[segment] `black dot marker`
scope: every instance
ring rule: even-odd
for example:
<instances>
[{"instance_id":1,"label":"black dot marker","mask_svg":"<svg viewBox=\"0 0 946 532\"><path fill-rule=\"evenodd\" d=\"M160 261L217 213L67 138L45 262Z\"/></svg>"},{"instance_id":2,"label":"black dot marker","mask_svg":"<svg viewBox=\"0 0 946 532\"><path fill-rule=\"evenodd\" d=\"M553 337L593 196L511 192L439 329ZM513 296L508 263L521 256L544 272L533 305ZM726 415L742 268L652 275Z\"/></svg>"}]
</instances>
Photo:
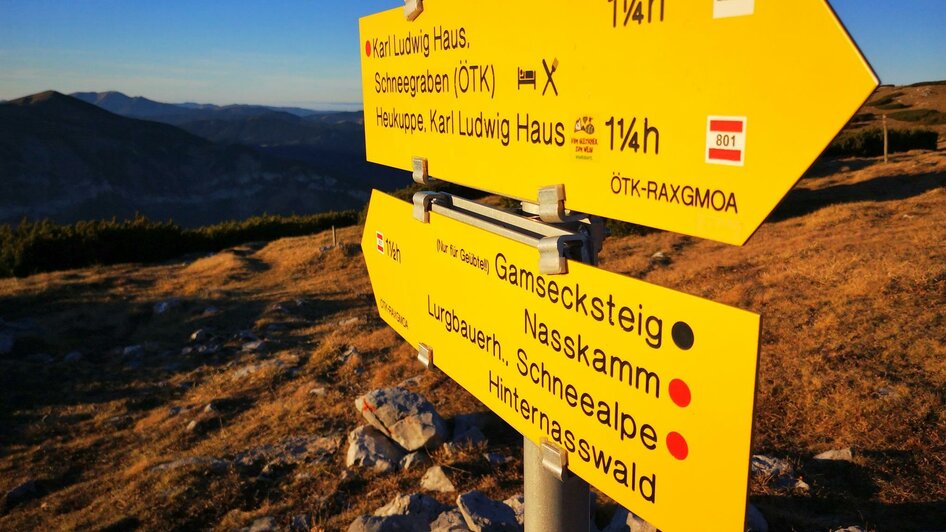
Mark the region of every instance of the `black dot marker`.
<instances>
[{"instance_id":1,"label":"black dot marker","mask_svg":"<svg viewBox=\"0 0 946 532\"><path fill-rule=\"evenodd\" d=\"M678 322L673 325L671 333L674 342L681 350L689 350L693 345L695 340L692 328L686 322Z\"/></svg>"}]
</instances>

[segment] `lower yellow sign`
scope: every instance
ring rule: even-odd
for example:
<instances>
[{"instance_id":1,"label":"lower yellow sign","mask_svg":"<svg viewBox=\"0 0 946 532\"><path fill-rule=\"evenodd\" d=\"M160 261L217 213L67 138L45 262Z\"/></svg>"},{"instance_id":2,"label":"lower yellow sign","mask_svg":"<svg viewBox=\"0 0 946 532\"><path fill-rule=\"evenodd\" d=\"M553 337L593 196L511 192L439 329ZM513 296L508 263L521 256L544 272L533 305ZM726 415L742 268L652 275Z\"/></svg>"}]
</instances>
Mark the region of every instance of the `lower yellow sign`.
<instances>
[{"instance_id":1,"label":"lower yellow sign","mask_svg":"<svg viewBox=\"0 0 946 532\"><path fill-rule=\"evenodd\" d=\"M566 275L540 275L537 249L433 213L426 225L412 217L412 205L376 191L372 195L362 248L382 318L415 347L422 343L432 348L434 364L533 442L552 441L567 452L569 469L635 513L663 530L738 530L744 525L760 322L758 315L571 261Z\"/></svg>"}]
</instances>

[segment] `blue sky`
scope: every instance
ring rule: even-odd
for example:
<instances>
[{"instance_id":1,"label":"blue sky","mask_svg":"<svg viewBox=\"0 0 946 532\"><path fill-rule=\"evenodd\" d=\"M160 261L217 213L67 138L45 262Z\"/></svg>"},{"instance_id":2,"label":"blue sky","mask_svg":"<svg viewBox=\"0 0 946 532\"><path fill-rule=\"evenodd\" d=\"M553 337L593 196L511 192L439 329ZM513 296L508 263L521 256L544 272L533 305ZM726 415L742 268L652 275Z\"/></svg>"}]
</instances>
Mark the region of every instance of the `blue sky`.
<instances>
[{"instance_id":1,"label":"blue sky","mask_svg":"<svg viewBox=\"0 0 946 532\"><path fill-rule=\"evenodd\" d=\"M167 102L246 103L332 108L360 106L358 17L404 4L397 0L0 0L0 99L9 99L49 89L65 92L115 90ZM832 4L884 83L904 84L918 81L946 79L946 0L832 0Z\"/></svg>"}]
</instances>

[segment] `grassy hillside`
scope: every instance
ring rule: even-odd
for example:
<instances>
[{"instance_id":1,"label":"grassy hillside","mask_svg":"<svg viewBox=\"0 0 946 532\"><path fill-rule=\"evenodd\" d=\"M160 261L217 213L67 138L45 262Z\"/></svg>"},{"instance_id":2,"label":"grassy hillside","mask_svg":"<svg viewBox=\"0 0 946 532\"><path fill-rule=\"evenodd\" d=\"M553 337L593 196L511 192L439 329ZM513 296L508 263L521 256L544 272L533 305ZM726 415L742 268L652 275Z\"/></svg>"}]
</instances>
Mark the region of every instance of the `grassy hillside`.
<instances>
[{"instance_id":1,"label":"grassy hillside","mask_svg":"<svg viewBox=\"0 0 946 532\"><path fill-rule=\"evenodd\" d=\"M0 356L0 494L33 479L36 495L0 512L0 529L239 529L266 515L286 528L293 516L305 514L324 530L345 530L356 516L374 511L397 493L417 492L423 469L388 475L345 468L345 435L362 421L351 404L358 394L416 377L413 387L433 402L444 417L484 409L444 375L422 371L412 350L379 319L359 248L361 226L340 230L341 246L331 250L329 233L240 247L160 266L118 265L0 280L0 331L16 331L11 353ZM946 246L946 153L897 154L887 166L875 159L832 161L814 168L745 247L739 248L662 232L608 239L601 267L763 314L761 357L753 452L788 460L808 489L752 478L751 499L775 530L830 530L857 524L867 530L936 530L946 522ZM521 440L511 430L498 423L486 430L487 445L432 455L453 474L458 490L480 489L501 500L521 490ZM272 470L253 460L264 448L279 449L299 440L316 442L321 451ZM851 447L854 461L824 464L810 460L816 452ZM482 457L486 450L515 457L509 465L492 467ZM603 525L614 506L600 497L599 523ZM190 335L201 328L213 339L192 343ZM452 503L457 494L434 494L441 502ZM186 465L167 465L189 457Z\"/></svg>"},{"instance_id":2,"label":"grassy hillside","mask_svg":"<svg viewBox=\"0 0 946 532\"><path fill-rule=\"evenodd\" d=\"M907 130L920 127L940 133L939 146L946 146L946 82L937 81L919 83L908 86L881 86L857 114L848 129L860 129L879 128L882 124L884 115L887 115L888 125L891 129Z\"/></svg>"}]
</instances>

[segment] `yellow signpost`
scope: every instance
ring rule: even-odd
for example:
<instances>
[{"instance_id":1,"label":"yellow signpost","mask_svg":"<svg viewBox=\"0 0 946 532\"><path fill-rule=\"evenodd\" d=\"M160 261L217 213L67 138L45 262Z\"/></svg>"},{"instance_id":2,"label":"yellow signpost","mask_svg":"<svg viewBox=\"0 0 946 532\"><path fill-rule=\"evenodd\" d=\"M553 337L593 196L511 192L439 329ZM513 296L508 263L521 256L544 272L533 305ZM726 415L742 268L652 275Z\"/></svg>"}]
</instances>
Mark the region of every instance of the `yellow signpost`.
<instances>
[{"instance_id":1,"label":"yellow signpost","mask_svg":"<svg viewBox=\"0 0 946 532\"><path fill-rule=\"evenodd\" d=\"M363 90L368 161L410 170L413 156L427 158L430 176L535 203L539 188L564 184L566 208L733 244L744 243L879 83L825 0L764 1L760 0L535 0L511 2L506 0L427 0L422 15L409 22L400 8L360 19Z\"/></svg>"},{"instance_id":2,"label":"yellow signpost","mask_svg":"<svg viewBox=\"0 0 946 532\"><path fill-rule=\"evenodd\" d=\"M431 212L427 224L413 218L411 205L376 191L372 196L362 246L381 317L412 345L430 346L434 364L533 442L549 441L568 452L568 468L640 516L664 530L740 530L744 522L760 321L758 315L571 261L566 275L540 275L537 249Z\"/></svg>"}]
</instances>

